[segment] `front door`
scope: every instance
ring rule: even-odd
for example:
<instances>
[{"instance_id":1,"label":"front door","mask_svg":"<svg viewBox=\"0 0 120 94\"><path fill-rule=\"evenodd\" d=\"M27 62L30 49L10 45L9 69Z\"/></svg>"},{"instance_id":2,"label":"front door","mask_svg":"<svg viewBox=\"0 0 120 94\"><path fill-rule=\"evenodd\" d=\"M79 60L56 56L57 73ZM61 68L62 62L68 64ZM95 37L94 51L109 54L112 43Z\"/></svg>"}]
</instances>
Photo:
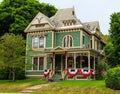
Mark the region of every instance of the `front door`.
<instances>
[{"instance_id":1,"label":"front door","mask_svg":"<svg viewBox=\"0 0 120 94\"><path fill-rule=\"evenodd\" d=\"M61 54L56 54L55 57L55 73L61 72Z\"/></svg>"}]
</instances>

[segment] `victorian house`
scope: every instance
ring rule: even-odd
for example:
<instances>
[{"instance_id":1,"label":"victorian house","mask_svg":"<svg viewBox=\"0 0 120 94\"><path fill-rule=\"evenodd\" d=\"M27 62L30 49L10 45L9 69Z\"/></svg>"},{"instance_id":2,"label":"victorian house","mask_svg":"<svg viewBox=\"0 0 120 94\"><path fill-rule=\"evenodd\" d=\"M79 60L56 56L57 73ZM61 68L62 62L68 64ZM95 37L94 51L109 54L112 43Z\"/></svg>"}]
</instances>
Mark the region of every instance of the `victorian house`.
<instances>
[{"instance_id":1,"label":"victorian house","mask_svg":"<svg viewBox=\"0 0 120 94\"><path fill-rule=\"evenodd\" d=\"M26 36L27 34L26 47L26 63L30 65L29 67L26 67L26 77L44 77L47 79L60 79L67 80L72 79L76 80L83 79L88 79L95 78L96 65L100 62L97 62L102 59L104 56L103 48L105 44L102 40L101 35L101 33L98 21L90 22L86 22L84 23L79 20L76 16L74 8L68 8L64 9L59 9L56 13L55 15L50 18L49 18L40 12L38 13L27 27L25 30Z\"/></svg>"}]
</instances>

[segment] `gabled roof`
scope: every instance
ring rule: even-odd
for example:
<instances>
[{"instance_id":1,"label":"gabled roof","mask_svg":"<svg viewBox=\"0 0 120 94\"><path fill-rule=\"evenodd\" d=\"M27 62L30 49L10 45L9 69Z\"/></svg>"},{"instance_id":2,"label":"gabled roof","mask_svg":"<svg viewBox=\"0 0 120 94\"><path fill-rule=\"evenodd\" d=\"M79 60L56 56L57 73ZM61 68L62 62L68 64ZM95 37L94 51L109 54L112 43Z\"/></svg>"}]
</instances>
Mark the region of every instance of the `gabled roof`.
<instances>
[{"instance_id":1,"label":"gabled roof","mask_svg":"<svg viewBox=\"0 0 120 94\"><path fill-rule=\"evenodd\" d=\"M45 30L62 30L71 29L80 28L84 29L87 33L92 34L94 34L100 36L100 28L99 23L98 21L88 22L83 23L78 19L77 18L75 13L74 6L73 8L69 8L61 9L58 10L55 15L50 18L49 18L40 12L38 13L27 27L25 30L25 32L32 32L39 31L41 32ZM45 24L45 26L41 27L35 27L36 23L38 25ZM68 25L69 24L71 24L70 21L71 23L72 21L72 25ZM67 26L66 24L67 23Z\"/></svg>"},{"instance_id":2,"label":"gabled roof","mask_svg":"<svg viewBox=\"0 0 120 94\"><path fill-rule=\"evenodd\" d=\"M40 23L44 24L42 23L47 23L52 27L50 28L54 28L54 24L51 22L49 18L40 12L34 17L34 18L31 22L26 28L24 31L26 32L30 32L30 30L29 30L31 26L37 24L42 24ZM38 20L38 21L37 22L37 20Z\"/></svg>"}]
</instances>

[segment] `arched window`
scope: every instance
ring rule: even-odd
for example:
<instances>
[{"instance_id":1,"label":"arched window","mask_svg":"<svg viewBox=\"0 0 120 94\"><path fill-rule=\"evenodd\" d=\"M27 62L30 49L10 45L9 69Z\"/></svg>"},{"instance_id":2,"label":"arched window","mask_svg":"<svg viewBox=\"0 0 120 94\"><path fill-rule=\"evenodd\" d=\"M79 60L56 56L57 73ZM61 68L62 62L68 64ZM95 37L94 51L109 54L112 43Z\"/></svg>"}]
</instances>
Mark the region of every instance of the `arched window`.
<instances>
[{"instance_id":1,"label":"arched window","mask_svg":"<svg viewBox=\"0 0 120 94\"><path fill-rule=\"evenodd\" d=\"M63 47L72 47L73 45L73 39L71 35L65 35L63 38Z\"/></svg>"}]
</instances>

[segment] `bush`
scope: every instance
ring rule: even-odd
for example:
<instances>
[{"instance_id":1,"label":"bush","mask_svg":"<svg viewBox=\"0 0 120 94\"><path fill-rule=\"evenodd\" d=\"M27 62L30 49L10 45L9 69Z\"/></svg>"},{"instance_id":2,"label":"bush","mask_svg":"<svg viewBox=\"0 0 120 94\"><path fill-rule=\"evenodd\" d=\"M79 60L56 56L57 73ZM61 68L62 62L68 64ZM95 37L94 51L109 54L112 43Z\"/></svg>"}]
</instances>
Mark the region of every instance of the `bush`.
<instances>
[{"instance_id":1,"label":"bush","mask_svg":"<svg viewBox=\"0 0 120 94\"><path fill-rule=\"evenodd\" d=\"M103 58L102 60L98 62L96 69L96 71L98 75L96 76L99 76L95 79L103 79L106 72L107 66L107 64Z\"/></svg>"},{"instance_id":2,"label":"bush","mask_svg":"<svg viewBox=\"0 0 120 94\"><path fill-rule=\"evenodd\" d=\"M16 68L17 73L16 74L16 80L26 79L25 78L25 70L17 69Z\"/></svg>"},{"instance_id":3,"label":"bush","mask_svg":"<svg viewBox=\"0 0 120 94\"><path fill-rule=\"evenodd\" d=\"M8 78L8 74L9 74L7 70L8 69L0 69L0 80L7 80Z\"/></svg>"},{"instance_id":4,"label":"bush","mask_svg":"<svg viewBox=\"0 0 120 94\"><path fill-rule=\"evenodd\" d=\"M120 67L114 67L116 68L112 68L107 71L106 76L105 82L107 87L112 89L119 90L120 90Z\"/></svg>"},{"instance_id":5,"label":"bush","mask_svg":"<svg viewBox=\"0 0 120 94\"><path fill-rule=\"evenodd\" d=\"M10 80L9 77L9 70L7 69L0 69L0 80ZM16 80L26 79L25 78L25 71L20 69L16 69L16 73L15 76Z\"/></svg>"}]
</instances>

